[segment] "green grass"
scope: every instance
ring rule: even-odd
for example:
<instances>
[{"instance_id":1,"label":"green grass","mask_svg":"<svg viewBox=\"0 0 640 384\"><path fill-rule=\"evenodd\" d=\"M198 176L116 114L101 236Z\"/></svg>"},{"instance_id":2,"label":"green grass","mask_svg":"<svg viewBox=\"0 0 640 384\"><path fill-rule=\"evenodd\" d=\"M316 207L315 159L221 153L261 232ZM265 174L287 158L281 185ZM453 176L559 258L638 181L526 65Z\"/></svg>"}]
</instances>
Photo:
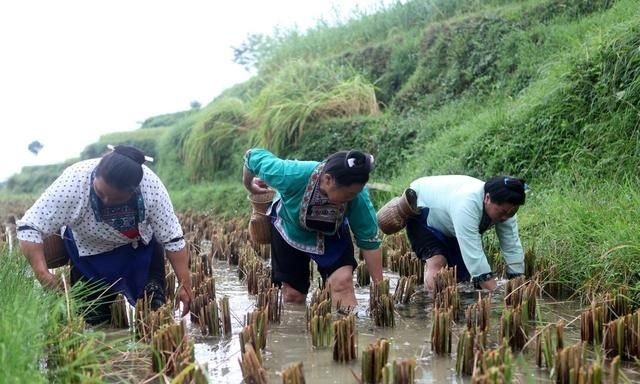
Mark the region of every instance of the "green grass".
<instances>
[{"instance_id":1,"label":"green grass","mask_svg":"<svg viewBox=\"0 0 640 384\"><path fill-rule=\"evenodd\" d=\"M594 292L611 290L619 286L628 286L633 293L637 303L640 298L640 234L636 218L640 213L640 194L637 189L638 180L633 178L614 181L596 180L583 184L575 184L564 181L571 178L558 176L554 179L555 183L546 183L542 185L533 185L526 204L519 213L522 240L527 247L535 250L538 265L543 268L554 264L558 269L560 281L566 286L575 289L587 296Z\"/></svg>"},{"instance_id":2,"label":"green grass","mask_svg":"<svg viewBox=\"0 0 640 384\"><path fill-rule=\"evenodd\" d=\"M190 183L188 172L185 172L185 155L183 150L184 144L197 120L193 114L171 127L170 127L165 134L158 139L158 150L162 155L158 157L157 172L158 176L162 179L167 188L177 189L186 188Z\"/></svg>"},{"instance_id":3,"label":"green grass","mask_svg":"<svg viewBox=\"0 0 640 384\"><path fill-rule=\"evenodd\" d=\"M107 145L117 145L122 144L135 146L148 156L155 158L158 156L157 146L158 138L164 135L168 127L153 127L155 128L141 129L132 131L118 132L102 135L96 143L91 144L84 149L81 154L81 159L89 159L101 156L108 151ZM154 167L154 163L147 163L148 166Z\"/></svg>"},{"instance_id":4,"label":"green grass","mask_svg":"<svg viewBox=\"0 0 640 384\"><path fill-rule=\"evenodd\" d=\"M14 253L10 254L5 250L0 253L0 284L3 288L0 292L0 348L0 376L3 382L10 383L46 383L46 373L40 369L40 361L43 355L47 332L50 326L50 310L54 299L40 290L30 273L30 269L26 264L23 257Z\"/></svg>"},{"instance_id":5,"label":"green grass","mask_svg":"<svg viewBox=\"0 0 640 384\"><path fill-rule=\"evenodd\" d=\"M86 330L81 314L86 305L82 304L82 297L90 288L79 284L70 289L68 296L58 292L44 291L35 279L25 258L17 253L2 249L0 253L0 284L3 288L0 293L0 374L2 383L45 383L49 382L70 383L140 382L140 372L128 372L130 368L136 366L135 358L128 360L131 365L122 364L128 352L142 346L131 342L129 336L107 338L105 333L97 330ZM144 362L138 362L137 367L144 366Z\"/></svg>"},{"instance_id":6,"label":"green grass","mask_svg":"<svg viewBox=\"0 0 640 384\"><path fill-rule=\"evenodd\" d=\"M241 180L241 176L239 173L237 180L229 180L219 181L215 183L203 183L179 190L170 192L171 198L175 209L180 212L192 210L225 218L246 217L251 214L251 207L247 197L247 191L242 184Z\"/></svg>"},{"instance_id":7,"label":"green grass","mask_svg":"<svg viewBox=\"0 0 640 384\"><path fill-rule=\"evenodd\" d=\"M317 62L310 63L298 60L293 60L285 64L282 68L251 103L248 118L251 125L256 127L256 141L261 145L268 148L281 155L289 153L304 140L305 131L309 125L330 118L375 115L379 111L373 84L349 67L329 65Z\"/></svg>"},{"instance_id":8,"label":"green grass","mask_svg":"<svg viewBox=\"0 0 640 384\"><path fill-rule=\"evenodd\" d=\"M25 195L38 194L46 189L62 172L67 167L80 159L70 159L62 163L39 166L26 166L21 169L21 172L12 176L4 182L0 184L0 192L13 195Z\"/></svg>"},{"instance_id":9,"label":"green grass","mask_svg":"<svg viewBox=\"0 0 640 384\"><path fill-rule=\"evenodd\" d=\"M196 121L184 143L183 152L185 156L185 164L192 181L213 181L217 173L230 169L238 168L240 164L240 156L235 156L245 148L248 141L248 129L246 121L246 105L241 99L233 97L223 97L218 99L200 111L196 117Z\"/></svg>"},{"instance_id":10,"label":"green grass","mask_svg":"<svg viewBox=\"0 0 640 384\"><path fill-rule=\"evenodd\" d=\"M198 111L195 109L191 109L191 110L179 112L165 114L148 118L143 122L141 128L145 129L163 127L168 127L173 126L188 118L188 117Z\"/></svg>"},{"instance_id":11,"label":"green grass","mask_svg":"<svg viewBox=\"0 0 640 384\"><path fill-rule=\"evenodd\" d=\"M337 15L331 20L320 20L315 27L303 32L296 29L285 30L276 29L269 35L253 35L236 50L236 61L256 66L262 74L272 73L290 59L302 59L306 61L318 60L341 52L345 52L385 40L390 36L420 30L424 25L435 21L449 18L462 13L472 12L489 7L516 2L516 0L414 0L402 3L398 1L386 7L380 6L370 12L356 9L351 15Z\"/></svg>"},{"instance_id":12,"label":"green grass","mask_svg":"<svg viewBox=\"0 0 640 384\"><path fill-rule=\"evenodd\" d=\"M575 34L583 33L584 37L575 49L547 67L546 76L534 84L511 105L512 113L498 124L491 126L467 158L467 166L472 169L481 167L490 173L500 169L516 170L526 177L548 177L561 170L568 170L578 178L593 177L616 177L634 173L640 152L637 147L637 102L640 97L640 75L637 45L640 40L640 31L637 27L640 17L632 13L624 19L620 13L627 9L621 1L619 7L603 16L596 17L591 24L583 23L565 28L563 32L570 30ZM587 24L591 32L586 32Z\"/></svg>"}]
</instances>

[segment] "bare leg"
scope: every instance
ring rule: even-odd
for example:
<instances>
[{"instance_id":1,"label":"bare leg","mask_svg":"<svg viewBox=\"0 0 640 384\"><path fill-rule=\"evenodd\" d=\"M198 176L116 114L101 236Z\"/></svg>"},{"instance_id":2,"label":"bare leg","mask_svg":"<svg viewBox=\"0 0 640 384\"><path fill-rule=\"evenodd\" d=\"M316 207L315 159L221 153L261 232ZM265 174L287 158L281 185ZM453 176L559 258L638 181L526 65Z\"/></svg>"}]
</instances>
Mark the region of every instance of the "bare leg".
<instances>
[{"instance_id":1,"label":"bare leg","mask_svg":"<svg viewBox=\"0 0 640 384\"><path fill-rule=\"evenodd\" d=\"M426 260L424 271L424 282L425 286L428 290L433 291L434 287L434 280L435 276L440 270L448 265L447 260L443 255L435 255Z\"/></svg>"},{"instance_id":2,"label":"bare leg","mask_svg":"<svg viewBox=\"0 0 640 384\"><path fill-rule=\"evenodd\" d=\"M304 305L306 302L306 295L300 292L285 282L282 282L283 299L284 303L296 304L300 304Z\"/></svg>"},{"instance_id":3,"label":"bare leg","mask_svg":"<svg viewBox=\"0 0 640 384\"><path fill-rule=\"evenodd\" d=\"M335 304L340 303L340 307L353 307L357 304L355 294L353 283L353 269L351 265L346 265L339 268L331 274L327 280L327 284L331 285L332 302Z\"/></svg>"}]
</instances>

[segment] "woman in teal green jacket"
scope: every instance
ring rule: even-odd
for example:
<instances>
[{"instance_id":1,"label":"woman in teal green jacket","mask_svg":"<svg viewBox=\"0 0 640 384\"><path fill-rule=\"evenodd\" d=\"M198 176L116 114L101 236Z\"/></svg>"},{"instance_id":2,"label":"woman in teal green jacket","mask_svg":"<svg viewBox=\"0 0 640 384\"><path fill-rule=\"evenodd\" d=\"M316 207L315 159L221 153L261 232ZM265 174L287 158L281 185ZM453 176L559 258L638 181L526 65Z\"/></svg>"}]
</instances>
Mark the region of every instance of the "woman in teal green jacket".
<instances>
[{"instance_id":1,"label":"woman in teal green jacket","mask_svg":"<svg viewBox=\"0 0 640 384\"><path fill-rule=\"evenodd\" d=\"M268 193L272 188L277 192L269 212L272 221L271 238L272 282L282 285L285 302L304 304L310 284L309 259L314 260L325 283L331 286L333 302L346 306L354 306L356 302L352 275L357 263L355 259L351 231L355 238L356 244L362 252L374 284L382 280L382 261L376 215L365 186L373 167L373 156L359 151L336 152L322 162L310 161L283 160L263 148L253 148L246 152L243 174L243 182L248 191L255 194Z\"/></svg>"}]
</instances>

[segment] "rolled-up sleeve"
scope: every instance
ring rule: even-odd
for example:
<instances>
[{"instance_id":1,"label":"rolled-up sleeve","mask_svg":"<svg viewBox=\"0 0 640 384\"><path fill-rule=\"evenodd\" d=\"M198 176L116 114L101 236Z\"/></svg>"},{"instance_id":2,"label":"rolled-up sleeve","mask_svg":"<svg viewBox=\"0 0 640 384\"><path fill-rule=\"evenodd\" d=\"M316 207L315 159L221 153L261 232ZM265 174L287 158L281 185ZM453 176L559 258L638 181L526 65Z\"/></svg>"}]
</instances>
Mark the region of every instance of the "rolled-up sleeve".
<instances>
[{"instance_id":1,"label":"rolled-up sleeve","mask_svg":"<svg viewBox=\"0 0 640 384\"><path fill-rule=\"evenodd\" d=\"M369 250L380 248L381 240L378 233L378 227L376 213L368 193L366 186L350 203L349 216L349 224L354 235L357 247L364 249Z\"/></svg>"},{"instance_id":2,"label":"rolled-up sleeve","mask_svg":"<svg viewBox=\"0 0 640 384\"><path fill-rule=\"evenodd\" d=\"M244 162L244 166L251 172L265 182L269 186L285 196L299 194L308 181L308 173L319 163L312 161L304 161L280 159L272 153L265 149L261 148L252 148L245 153Z\"/></svg>"},{"instance_id":3,"label":"rolled-up sleeve","mask_svg":"<svg viewBox=\"0 0 640 384\"><path fill-rule=\"evenodd\" d=\"M496 233L498 237L501 250L505 262L506 272L512 274L520 274L524 273L524 253L519 236L516 216L496 225Z\"/></svg>"}]
</instances>

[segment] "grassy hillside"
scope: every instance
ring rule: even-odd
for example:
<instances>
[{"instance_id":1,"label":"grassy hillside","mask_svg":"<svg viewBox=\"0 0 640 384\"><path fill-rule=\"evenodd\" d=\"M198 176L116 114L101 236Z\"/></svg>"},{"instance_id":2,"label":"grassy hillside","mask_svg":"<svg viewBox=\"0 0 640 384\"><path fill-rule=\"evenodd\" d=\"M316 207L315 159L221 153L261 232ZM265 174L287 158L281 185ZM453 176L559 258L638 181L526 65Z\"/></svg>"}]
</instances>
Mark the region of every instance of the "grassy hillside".
<instances>
[{"instance_id":1,"label":"grassy hillside","mask_svg":"<svg viewBox=\"0 0 640 384\"><path fill-rule=\"evenodd\" d=\"M280 155L293 158L320 159L339 149L362 148L376 155L375 181L389 182L397 194L418 176L459 172L483 178L500 173L524 176L532 187L526 205L519 214L523 243L537 254L540 267L555 266L555 278L572 288L600 289L623 283L640 292L640 231L634 219L638 216L640 199L636 190L640 149L638 143L640 80L640 12L635 0L430 0L416 0L395 4L376 13L355 15L351 20L338 23L324 22L307 31L279 31L270 36L251 36L236 52L236 62L255 68L256 74L250 81L232 87L201 109L149 118L141 130L103 138L86 150L82 156L97 155L104 143L128 142L142 146L156 158L155 169L170 189L177 209L197 208L221 215L248 214L245 192L239 182L243 150L252 145L265 145ZM42 170L28 169L7 183L8 191L30 192L26 181ZM391 194L374 193L374 203L380 207ZM50 168L48 175L53 178L59 170ZM32 193L41 189L43 182L33 186Z\"/></svg>"}]
</instances>

